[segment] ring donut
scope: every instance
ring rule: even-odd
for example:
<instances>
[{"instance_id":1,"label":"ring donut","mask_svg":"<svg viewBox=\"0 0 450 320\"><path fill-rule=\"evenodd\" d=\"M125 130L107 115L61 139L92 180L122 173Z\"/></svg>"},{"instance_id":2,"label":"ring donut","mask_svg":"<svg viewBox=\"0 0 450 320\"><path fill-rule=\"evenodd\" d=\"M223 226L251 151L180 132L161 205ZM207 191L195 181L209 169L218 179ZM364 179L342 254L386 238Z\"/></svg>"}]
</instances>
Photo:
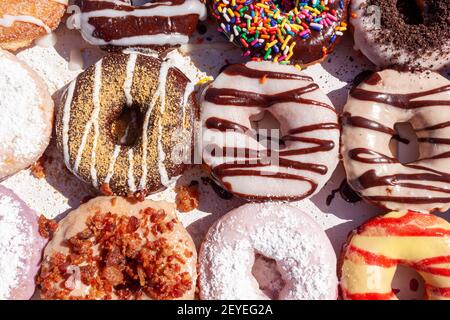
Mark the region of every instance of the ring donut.
<instances>
[{"instance_id":1,"label":"ring donut","mask_svg":"<svg viewBox=\"0 0 450 320\"><path fill-rule=\"evenodd\" d=\"M412 210L420 212L445 211L450 208L450 141L448 137L450 133L450 81L437 73L429 72L399 72L392 69L374 73L358 86L350 91L348 101L344 108L341 152L349 183L353 189L360 193L365 200L391 210ZM418 137L420 155L418 160L403 165L393 154L389 148L389 142L396 133L394 125L401 122L409 122Z\"/></svg>"},{"instance_id":2,"label":"ring donut","mask_svg":"<svg viewBox=\"0 0 450 320\"><path fill-rule=\"evenodd\" d=\"M81 0L77 0L81 12L73 15L70 20L74 27L79 29L84 39L91 44L110 48L114 47L146 46L158 48L163 47L171 47L187 43L189 38L194 32L199 19L204 20L206 16L206 8L200 0L172 0L140 1L141 5L134 5L127 1Z\"/></svg>"},{"instance_id":3,"label":"ring donut","mask_svg":"<svg viewBox=\"0 0 450 320\"><path fill-rule=\"evenodd\" d=\"M435 300L450 299L450 224L445 220L430 214L417 213L410 211L392 212L384 216L375 218L364 224L351 234L343 250L341 259L342 263L340 281L343 298L349 300L393 300L398 299L392 290L391 283L398 265L404 265L415 269L423 278L425 282L426 298Z\"/></svg>"},{"instance_id":4,"label":"ring donut","mask_svg":"<svg viewBox=\"0 0 450 320\"><path fill-rule=\"evenodd\" d=\"M12 175L36 162L43 153L49 144L52 131L54 112L54 104L46 85L36 72L31 69L27 64L8 52L0 49L0 107L1 111L0 124L0 180Z\"/></svg>"},{"instance_id":5,"label":"ring donut","mask_svg":"<svg viewBox=\"0 0 450 320\"><path fill-rule=\"evenodd\" d=\"M131 195L139 192L144 195L163 189L185 170L187 161L180 154L173 151L182 144L187 150L185 156L190 158L190 151L192 132L198 109L194 93L194 86L186 76L175 67L175 61L171 58L163 60L157 57L134 51L124 53L110 54L78 76L69 86L58 111L56 122L57 145L64 157L67 167L80 178L106 194Z\"/></svg>"},{"instance_id":6,"label":"ring donut","mask_svg":"<svg viewBox=\"0 0 450 320\"><path fill-rule=\"evenodd\" d=\"M450 66L450 26L448 15L450 8L450 2L446 0L353 0L351 4L351 14L350 22L354 32L355 49L359 50L371 61L380 68L396 66L438 70Z\"/></svg>"},{"instance_id":7,"label":"ring donut","mask_svg":"<svg viewBox=\"0 0 450 320\"><path fill-rule=\"evenodd\" d=\"M53 238L46 247L38 281L42 299L193 299L196 285L196 266L197 256L193 241L175 215L174 206L164 202L155 202L147 200L133 203L122 197L97 197L84 204L67 215L59 224Z\"/></svg>"},{"instance_id":8,"label":"ring donut","mask_svg":"<svg viewBox=\"0 0 450 320\"><path fill-rule=\"evenodd\" d=\"M256 254L275 260L277 269L285 283L277 293L278 300L335 300L337 296L336 257L330 242L325 233L313 219L298 209L286 205L273 203L255 203L244 205L231 211L214 224L208 232L199 252L199 276L200 298L204 300L268 300L266 293L260 289L259 285L252 272Z\"/></svg>"},{"instance_id":9,"label":"ring donut","mask_svg":"<svg viewBox=\"0 0 450 320\"><path fill-rule=\"evenodd\" d=\"M0 48L8 50L15 51L19 49L30 45L34 40L47 34L58 27L65 12L68 0L0 0Z\"/></svg>"},{"instance_id":10,"label":"ring donut","mask_svg":"<svg viewBox=\"0 0 450 320\"><path fill-rule=\"evenodd\" d=\"M286 64L298 64L303 67L322 61L331 53L346 29L348 0L323 0L289 1L263 0L215 0L209 1L211 15L217 23L220 31L233 43L243 49L245 56L250 56L255 60L269 60Z\"/></svg>"},{"instance_id":11,"label":"ring donut","mask_svg":"<svg viewBox=\"0 0 450 320\"><path fill-rule=\"evenodd\" d=\"M10 190L0 185L0 272L1 276L0 289L0 300L22 300L31 298L36 288L35 278L38 273L42 250L45 245L44 239L39 235L37 214L32 210L15 194Z\"/></svg>"},{"instance_id":12,"label":"ring donut","mask_svg":"<svg viewBox=\"0 0 450 320\"><path fill-rule=\"evenodd\" d=\"M204 92L201 107L203 151L203 160L210 167L212 176L227 190L238 196L250 199L263 199L296 200L309 197L317 193L328 180L338 163L339 130L337 114L329 99L310 78L293 66L281 65L271 62L250 62L244 65L238 64L227 67ZM268 112L280 122L280 129L256 131L252 130L252 119L261 118Z\"/></svg>"}]
</instances>

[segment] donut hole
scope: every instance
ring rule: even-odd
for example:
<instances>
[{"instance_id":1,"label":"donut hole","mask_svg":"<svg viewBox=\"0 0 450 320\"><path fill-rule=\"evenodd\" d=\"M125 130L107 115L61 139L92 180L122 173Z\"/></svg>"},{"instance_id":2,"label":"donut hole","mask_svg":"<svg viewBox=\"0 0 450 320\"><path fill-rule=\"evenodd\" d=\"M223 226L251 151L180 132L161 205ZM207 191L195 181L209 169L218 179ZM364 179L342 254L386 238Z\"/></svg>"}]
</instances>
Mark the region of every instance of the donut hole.
<instances>
[{"instance_id":1,"label":"donut hole","mask_svg":"<svg viewBox=\"0 0 450 320\"><path fill-rule=\"evenodd\" d=\"M111 132L112 138L115 144L119 145L128 146L134 146L139 138L142 126L143 125L141 119L143 118L139 113L136 108L131 108L125 107L119 115L112 121L111 126Z\"/></svg>"},{"instance_id":2,"label":"donut hole","mask_svg":"<svg viewBox=\"0 0 450 320\"><path fill-rule=\"evenodd\" d=\"M258 283L260 289L269 299L273 300L277 300L281 291L285 286L285 282L282 277L278 269L276 261L259 253L255 253L255 257L254 264L252 268L252 274Z\"/></svg>"},{"instance_id":3,"label":"donut hole","mask_svg":"<svg viewBox=\"0 0 450 320\"><path fill-rule=\"evenodd\" d=\"M423 9L421 6L421 2L424 0L418 0L414 1L408 0L398 0L396 4L397 9L401 18L406 24L413 25L418 25L424 23L423 13Z\"/></svg>"},{"instance_id":4,"label":"donut hole","mask_svg":"<svg viewBox=\"0 0 450 320\"><path fill-rule=\"evenodd\" d=\"M390 143L390 148L393 155L403 164L410 163L419 160L419 145L417 136L413 128L409 122L404 122L400 123L397 123L394 127L397 133L397 134L392 137Z\"/></svg>"},{"instance_id":5,"label":"donut hole","mask_svg":"<svg viewBox=\"0 0 450 320\"><path fill-rule=\"evenodd\" d=\"M252 130L256 133L256 139L265 146L269 147L269 145L273 146L274 150L275 148L272 143L278 143L278 146L281 150L285 145L284 141L281 138L281 125L277 118L269 111L263 111L258 114L250 117L251 126Z\"/></svg>"},{"instance_id":6,"label":"donut hole","mask_svg":"<svg viewBox=\"0 0 450 320\"><path fill-rule=\"evenodd\" d=\"M412 268L403 265L399 265L396 270L392 283L392 290L396 295L398 299L403 300L422 300L425 294L424 283L423 279L417 271Z\"/></svg>"}]
</instances>

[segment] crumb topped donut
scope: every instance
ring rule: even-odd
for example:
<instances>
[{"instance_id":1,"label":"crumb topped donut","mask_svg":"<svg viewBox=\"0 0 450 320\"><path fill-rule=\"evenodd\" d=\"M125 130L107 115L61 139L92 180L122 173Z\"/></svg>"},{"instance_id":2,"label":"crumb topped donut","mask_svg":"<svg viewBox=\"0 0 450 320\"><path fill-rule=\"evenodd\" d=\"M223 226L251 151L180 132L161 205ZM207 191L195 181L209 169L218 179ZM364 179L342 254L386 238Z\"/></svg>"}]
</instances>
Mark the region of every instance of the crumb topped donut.
<instances>
[{"instance_id":1,"label":"crumb topped donut","mask_svg":"<svg viewBox=\"0 0 450 320\"><path fill-rule=\"evenodd\" d=\"M45 35L57 28L65 12L69 0L0 0L0 48L13 51L20 49L29 45L36 39Z\"/></svg>"},{"instance_id":2,"label":"crumb topped donut","mask_svg":"<svg viewBox=\"0 0 450 320\"><path fill-rule=\"evenodd\" d=\"M166 48L188 43L189 38L194 32L199 19L204 20L206 16L206 6L199 0L177 0L133 1L77 0L81 12L75 14L70 18L74 26L79 29L84 39L94 45L105 46L111 49L114 47L147 46L155 48Z\"/></svg>"},{"instance_id":3,"label":"crumb topped donut","mask_svg":"<svg viewBox=\"0 0 450 320\"><path fill-rule=\"evenodd\" d=\"M44 152L49 144L53 123L54 104L46 85L30 67L13 55L0 49L0 107L1 111L0 122L0 180L34 164Z\"/></svg>"},{"instance_id":4,"label":"crumb topped donut","mask_svg":"<svg viewBox=\"0 0 450 320\"><path fill-rule=\"evenodd\" d=\"M256 254L276 261L276 268L282 279L283 284L275 294L275 298L279 300L336 300L337 294L336 257L330 242L325 233L313 219L298 209L284 204L271 203L245 204L231 211L224 216L211 227L201 247L199 255L199 276L200 298L204 300L264 300L269 299L267 293L261 290L257 280L252 272Z\"/></svg>"},{"instance_id":5,"label":"crumb topped donut","mask_svg":"<svg viewBox=\"0 0 450 320\"><path fill-rule=\"evenodd\" d=\"M354 31L355 48L360 51L377 66L382 67L401 66L417 68L438 70L450 66L450 2L446 0L353 0L351 4L352 16L350 21Z\"/></svg>"},{"instance_id":6,"label":"crumb topped donut","mask_svg":"<svg viewBox=\"0 0 450 320\"><path fill-rule=\"evenodd\" d=\"M73 211L60 222L53 238L45 249L43 262L38 280L41 290L41 297L45 299L163 299L193 299L196 285L196 266L197 256L194 244L190 236L176 217L173 206L165 202L155 202L147 200L142 202L133 202L121 197L99 197L89 201Z\"/></svg>"},{"instance_id":7,"label":"crumb topped donut","mask_svg":"<svg viewBox=\"0 0 450 320\"><path fill-rule=\"evenodd\" d=\"M219 30L232 42L244 50L244 56L251 56L255 60L270 60L284 64L298 64L304 67L323 60L328 54L332 52L339 39L347 28L347 10L348 0L309 0L305 1L251 0L209 0L211 14L219 26Z\"/></svg>"},{"instance_id":8,"label":"crumb topped donut","mask_svg":"<svg viewBox=\"0 0 450 320\"><path fill-rule=\"evenodd\" d=\"M35 291L35 277L38 272L41 253L45 243L44 239L39 236L38 229L37 217L36 213L32 210L15 194L10 190L0 185L0 290L0 300L16 300L30 299Z\"/></svg>"},{"instance_id":9,"label":"crumb topped donut","mask_svg":"<svg viewBox=\"0 0 450 320\"><path fill-rule=\"evenodd\" d=\"M166 187L187 168L187 162L183 156L190 158L194 123L197 116L197 103L195 99L193 83L175 66L175 62L171 57L163 60L155 56L135 51L108 55L76 78L69 86L58 111L56 122L57 146L63 154L66 166L80 178L108 195L114 194L127 196L138 193L142 195L158 191ZM181 147L188 150L184 153L176 151Z\"/></svg>"},{"instance_id":10,"label":"crumb topped donut","mask_svg":"<svg viewBox=\"0 0 450 320\"><path fill-rule=\"evenodd\" d=\"M271 62L250 62L243 64L230 65L204 91L201 105L203 160L210 167L212 176L228 191L242 198L264 200L270 199L285 200L297 200L307 198L318 192L331 176L338 163L339 129L337 114L331 102L312 79L293 66L281 65ZM265 115L272 115L279 123L279 128L257 130L252 123L260 118L264 119Z\"/></svg>"},{"instance_id":11,"label":"crumb topped donut","mask_svg":"<svg viewBox=\"0 0 450 320\"><path fill-rule=\"evenodd\" d=\"M348 100L344 108L342 120L341 153L349 184L355 190L367 201L391 210L412 210L420 212L430 212L434 210L444 212L450 208L450 126L450 81L436 72L402 72L389 69L372 74L358 86L350 91ZM419 157L416 161L402 164L389 148L390 141L396 133L395 124L409 121L418 138L419 148Z\"/></svg>"}]
</instances>

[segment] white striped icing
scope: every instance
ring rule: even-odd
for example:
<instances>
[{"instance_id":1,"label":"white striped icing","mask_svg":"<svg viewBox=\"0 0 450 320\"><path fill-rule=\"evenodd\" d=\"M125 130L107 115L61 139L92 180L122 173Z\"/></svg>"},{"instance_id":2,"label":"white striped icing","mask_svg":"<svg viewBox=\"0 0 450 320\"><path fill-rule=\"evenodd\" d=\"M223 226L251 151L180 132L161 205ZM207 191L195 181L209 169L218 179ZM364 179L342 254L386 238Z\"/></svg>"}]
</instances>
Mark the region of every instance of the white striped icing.
<instances>
[{"instance_id":1,"label":"white striped icing","mask_svg":"<svg viewBox=\"0 0 450 320\"><path fill-rule=\"evenodd\" d=\"M205 5L198 0L187 0L179 5L173 5L169 2L159 3L158 4L150 3L141 7L135 8L131 11L108 9L97 10L89 12L75 13L69 18L69 23L74 27L81 30L81 34L86 41L94 45L113 45L122 46L145 45L171 45L186 44L189 39L187 35L175 32L168 34L161 33L152 35L141 35L106 41L94 36L95 32L95 27L89 23L89 19L98 17L111 18L124 18L128 16L139 17L150 17L155 16L168 18L169 25L171 25L170 17L181 16L191 14L197 14L202 21L206 18L207 14ZM121 2L109 1L124 6L128 5Z\"/></svg>"},{"instance_id":2,"label":"white striped icing","mask_svg":"<svg viewBox=\"0 0 450 320\"><path fill-rule=\"evenodd\" d=\"M99 69L96 64L95 74L94 87L93 98L94 108L92 116L92 121L94 128L94 133L92 150L91 155L91 169L90 167L92 182L94 187L98 188L98 182L96 166L96 151L98 139L100 133L98 120L100 111L101 103L100 99L101 79L101 66Z\"/></svg>"},{"instance_id":3,"label":"white striped icing","mask_svg":"<svg viewBox=\"0 0 450 320\"><path fill-rule=\"evenodd\" d=\"M133 99L131 93L132 86L133 82L134 73L137 57L137 53L130 53L129 58L127 63L126 76L124 84L124 89L126 100L127 105L129 108L132 104Z\"/></svg>"},{"instance_id":4,"label":"white striped icing","mask_svg":"<svg viewBox=\"0 0 450 320\"><path fill-rule=\"evenodd\" d=\"M107 174L104 180L104 183L109 184L110 181L114 173L114 170L115 164L121 149L121 147L120 145L116 145L114 149L112 157L110 161L108 169Z\"/></svg>"},{"instance_id":5,"label":"white striped icing","mask_svg":"<svg viewBox=\"0 0 450 320\"><path fill-rule=\"evenodd\" d=\"M128 187L132 193L136 191L136 187L134 173L134 162L133 155L134 157L133 149L129 149L128 152L128 156L129 166L127 176Z\"/></svg>"},{"instance_id":6,"label":"white striped icing","mask_svg":"<svg viewBox=\"0 0 450 320\"><path fill-rule=\"evenodd\" d=\"M188 82L185 88L182 105L182 110L183 128L186 124L186 108L188 104L188 101L190 96L193 92L195 88L195 84L191 81L188 81Z\"/></svg>"},{"instance_id":7,"label":"white striped icing","mask_svg":"<svg viewBox=\"0 0 450 320\"><path fill-rule=\"evenodd\" d=\"M101 85L101 80L102 60L98 61L95 66L94 87L93 97L94 105L94 109L91 115L90 119L87 123L85 127L79 148L77 154L75 162L73 169L74 172L78 172L78 170L82 157L83 152L87 142L87 139L94 121L98 121L98 112L96 102L96 95L98 95L100 91ZM100 105L98 102L98 107ZM92 177L93 181L95 179ZM91 172L92 175L92 169Z\"/></svg>"},{"instance_id":8,"label":"white striped icing","mask_svg":"<svg viewBox=\"0 0 450 320\"><path fill-rule=\"evenodd\" d=\"M24 15L16 15L16 16L5 14L0 19L0 26L6 27L10 27L16 22L22 22L34 24L40 27L44 28L47 33L51 33L51 28L42 21L42 20L32 16Z\"/></svg>"}]
</instances>

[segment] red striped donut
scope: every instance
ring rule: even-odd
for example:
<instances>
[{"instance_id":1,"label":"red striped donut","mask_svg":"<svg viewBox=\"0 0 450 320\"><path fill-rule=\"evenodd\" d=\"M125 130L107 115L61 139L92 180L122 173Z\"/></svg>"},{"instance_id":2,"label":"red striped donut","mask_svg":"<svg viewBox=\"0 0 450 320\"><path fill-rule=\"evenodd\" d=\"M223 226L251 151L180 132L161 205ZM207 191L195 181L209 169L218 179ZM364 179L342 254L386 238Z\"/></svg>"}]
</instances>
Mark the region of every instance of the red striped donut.
<instances>
[{"instance_id":1,"label":"red striped donut","mask_svg":"<svg viewBox=\"0 0 450 320\"><path fill-rule=\"evenodd\" d=\"M384 216L375 218L366 223L353 232L343 250L341 258L342 263L341 268L340 282L343 298L349 300L393 300L398 299L390 286L395 273L397 265L401 264L415 269L424 279L426 292L426 299L450 299L450 224L445 220L429 214L418 213L410 211L392 212Z\"/></svg>"},{"instance_id":2,"label":"red striped donut","mask_svg":"<svg viewBox=\"0 0 450 320\"><path fill-rule=\"evenodd\" d=\"M212 175L224 188L238 196L251 199L267 199L290 200L307 198L318 192L331 176L338 162L339 129L336 112L330 101L311 77L307 76L295 67L268 62L250 62L244 65L239 64L230 66L205 90L201 106L203 153L204 162L211 168ZM271 130L252 130L253 118L262 118L267 112L279 121L279 129Z\"/></svg>"}]
</instances>

